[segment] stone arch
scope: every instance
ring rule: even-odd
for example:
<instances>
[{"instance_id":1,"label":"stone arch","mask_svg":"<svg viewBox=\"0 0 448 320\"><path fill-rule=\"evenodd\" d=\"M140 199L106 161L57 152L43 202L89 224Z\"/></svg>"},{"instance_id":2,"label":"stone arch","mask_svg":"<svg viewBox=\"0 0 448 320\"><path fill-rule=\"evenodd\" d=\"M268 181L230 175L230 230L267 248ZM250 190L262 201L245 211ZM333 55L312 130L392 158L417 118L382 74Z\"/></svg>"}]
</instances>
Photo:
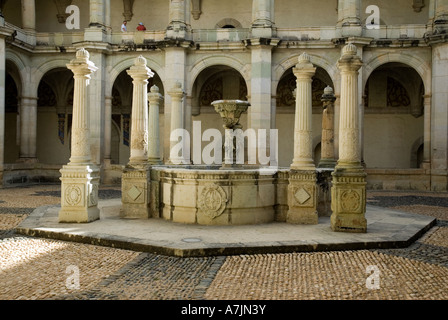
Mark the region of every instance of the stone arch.
<instances>
[{"instance_id":1,"label":"stone arch","mask_svg":"<svg viewBox=\"0 0 448 320\"><path fill-rule=\"evenodd\" d=\"M241 23L237 20L232 18L226 18L221 20L216 24L215 28L224 28L227 26L231 26L238 29L238 28L242 28L242 27Z\"/></svg>"},{"instance_id":2,"label":"stone arch","mask_svg":"<svg viewBox=\"0 0 448 320\"><path fill-rule=\"evenodd\" d=\"M425 95L431 94L431 68L425 60L421 58L416 55L412 55L408 53L398 53L389 52L375 56L368 60L364 61L363 76L363 86L362 84L363 91L370 76L376 69L382 65L393 62L401 63L410 67L414 69L420 76L423 82L425 90Z\"/></svg>"},{"instance_id":3,"label":"stone arch","mask_svg":"<svg viewBox=\"0 0 448 320\"><path fill-rule=\"evenodd\" d=\"M48 61L43 63L37 67L36 66L35 71L32 75L30 92L36 96L37 98L38 88L38 87L42 79L47 73L53 69L55 69L62 68L67 69L67 65L72 60L68 59L56 59L54 60Z\"/></svg>"},{"instance_id":4,"label":"stone arch","mask_svg":"<svg viewBox=\"0 0 448 320\"><path fill-rule=\"evenodd\" d=\"M106 95L112 96L112 90L115 82L118 76L124 71L128 69L134 65L135 60L136 56L131 58L127 58L117 63L112 67L109 67L109 78L106 87ZM163 84L165 76L164 74L163 67L159 64L153 60L146 57L147 61L147 64L150 69L156 73L161 79Z\"/></svg>"},{"instance_id":5,"label":"stone arch","mask_svg":"<svg viewBox=\"0 0 448 320\"><path fill-rule=\"evenodd\" d=\"M330 77L333 83L335 92L337 91L338 73L337 66L336 68L335 64L320 56L312 54L308 54L310 55L311 63L317 67L324 69ZM286 71L295 66L298 62L298 58L301 54L297 54L286 59L280 62L274 70L273 77L273 85L272 92L276 92L278 84L280 80Z\"/></svg>"},{"instance_id":6,"label":"stone arch","mask_svg":"<svg viewBox=\"0 0 448 320\"><path fill-rule=\"evenodd\" d=\"M26 65L22 58L16 53L12 51L7 50L5 54L5 59L7 64L9 63L12 68L15 69L15 75L10 74L14 79L18 88L19 92L22 92L22 88L26 88L26 81L28 74Z\"/></svg>"},{"instance_id":7,"label":"stone arch","mask_svg":"<svg viewBox=\"0 0 448 320\"><path fill-rule=\"evenodd\" d=\"M190 69L187 75L187 80L188 86L186 89L187 95L191 96L193 91L194 84L197 78L202 71L209 67L217 65L222 65L230 67L238 71L245 80L248 92L248 96L250 96L250 89L251 69L249 65L243 63L239 60L233 57L225 55L218 55L216 56L208 57L200 60L193 65Z\"/></svg>"}]
</instances>

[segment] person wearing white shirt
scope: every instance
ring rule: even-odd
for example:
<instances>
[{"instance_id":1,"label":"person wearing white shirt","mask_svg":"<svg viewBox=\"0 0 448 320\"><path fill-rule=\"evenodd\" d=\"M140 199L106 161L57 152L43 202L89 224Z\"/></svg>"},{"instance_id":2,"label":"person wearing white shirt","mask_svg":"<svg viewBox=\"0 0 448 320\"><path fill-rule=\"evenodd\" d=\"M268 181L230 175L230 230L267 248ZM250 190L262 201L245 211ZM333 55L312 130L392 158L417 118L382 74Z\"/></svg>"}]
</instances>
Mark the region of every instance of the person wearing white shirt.
<instances>
[{"instance_id":1,"label":"person wearing white shirt","mask_svg":"<svg viewBox=\"0 0 448 320\"><path fill-rule=\"evenodd\" d=\"M123 32L127 32L127 21L123 21L123 23L121 27L121 31Z\"/></svg>"}]
</instances>

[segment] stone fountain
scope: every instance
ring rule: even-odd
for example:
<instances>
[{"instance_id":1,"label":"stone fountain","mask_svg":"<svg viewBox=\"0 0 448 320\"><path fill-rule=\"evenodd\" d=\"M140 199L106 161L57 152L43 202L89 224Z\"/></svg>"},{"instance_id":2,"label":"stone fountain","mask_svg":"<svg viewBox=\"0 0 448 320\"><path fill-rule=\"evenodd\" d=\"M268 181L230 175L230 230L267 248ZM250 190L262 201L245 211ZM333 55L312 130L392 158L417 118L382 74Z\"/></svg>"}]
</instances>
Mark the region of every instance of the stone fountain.
<instances>
[{"instance_id":1,"label":"stone fountain","mask_svg":"<svg viewBox=\"0 0 448 320\"><path fill-rule=\"evenodd\" d=\"M318 207L319 198L317 173L312 156L312 118L311 81L316 69L311 62L311 57L305 53L299 57L297 65L293 70L297 78L297 87L294 138L294 158L289 168L280 168L261 165L259 159L257 165L244 165L244 136L239 119L249 108L249 102L238 100L221 100L211 103L221 117L225 131L224 164L207 165L191 164L189 155L173 153L172 158L162 160L160 152L158 110L161 99L158 89L154 85L148 95L146 91L148 79L153 76L143 57L136 58L135 64L128 72L134 81L132 116L133 123L131 135L131 157L122 177L122 204L119 216L124 219L162 219L185 224L214 225L241 225L270 223L274 221L295 224L318 224L322 215ZM331 223L334 231L353 232L366 232L365 205L365 174L359 160L357 112L356 80L357 71L362 63L356 55L356 46L346 45L338 65L344 72L341 94L340 135L344 139L340 145L340 158L332 177L331 200ZM62 199L61 221L88 222L98 218L97 199L97 175L87 174L82 176L83 180L67 180L63 172L63 194L67 196ZM167 93L171 96L171 132L185 131L184 99L186 95L183 91L181 83L177 82ZM74 108L75 116L84 119L87 80L75 82L75 90L83 90ZM80 142L84 150L88 150L87 139L77 139L82 135L74 135L74 144ZM90 63L84 49L76 55L82 58L82 66ZM79 163L90 168L86 151L78 154L83 156ZM190 144L185 132L181 136L181 146ZM72 155L72 161L78 163L77 152ZM82 208L82 215L72 210ZM216 140L223 140L218 131ZM94 71L93 66L88 70L89 74ZM96 212L92 217L89 212Z\"/></svg>"},{"instance_id":2,"label":"stone fountain","mask_svg":"<svg viewBox=\"0 0 448 320\"><path fill-rule=\"evenodd\" d=\"M225 130L224 161L222 169L229 168L241 168L244 161L244 140L238 137L238 133L241 133L242 126L239 122L241 115L246 112L250 104L248 101L236 100L218 100L211 103L215 110L221 117L223 121L223 126Z\"/></svg>"},{"instance_id":3,"label":"stone fountain","mask_svg":"<svg viewBox=\"0 0 448 320\"><path fill-rule=\"evenodd\" d=\"M156 216L159 212L161 218L175 222L206 225L236 225L268 223L275 220L276 170L262 171L257 168L243 167L244 157L239 158L239 155L244 155L244 139L239 138L237 130L243 129L238 120L250 105L248 101L234 100L220 100L212 103L212 105L222 118L225 131L225 153L223 165L203 167L197 165L189 166L161 166L153 168L153 179L152 184L155 197L160 187L163 196L160 200L160 207L153 211Z\"/></svg>"}]
</instances>

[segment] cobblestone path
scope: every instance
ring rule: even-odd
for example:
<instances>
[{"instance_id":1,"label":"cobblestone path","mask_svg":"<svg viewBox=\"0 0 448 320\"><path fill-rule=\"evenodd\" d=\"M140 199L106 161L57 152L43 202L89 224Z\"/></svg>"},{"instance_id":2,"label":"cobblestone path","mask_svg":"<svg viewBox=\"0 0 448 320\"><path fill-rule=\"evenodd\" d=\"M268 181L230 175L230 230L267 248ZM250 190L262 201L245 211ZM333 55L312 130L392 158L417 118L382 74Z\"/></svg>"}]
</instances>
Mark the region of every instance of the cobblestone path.
<instances>
[{"instance_id":1,"label":"cobblestone path","mask_svg":"<svg viewBox=\"0 0 448 320\"><path fill-rule=\"evenodd\" d=\"M368 204L437 217L437 225L410 247L401 249L279 254L242 255L238 256L197 258L178 258L70 242L26 237L15 234L14 228L38 206L59 204L60 185L41 185L21 188L0 189L0 294L1 300L32 299L73 300L101 299L106 300L220 300L249 299L274 300L343 299L408 300L429 299L448 300L448 194L424 192L396 192L374 191L368 193ZM120 197L120 187L101 187L100 199ZM79 272L79 284L72 280L73 272Z\"/></svg>"}]
</instances>

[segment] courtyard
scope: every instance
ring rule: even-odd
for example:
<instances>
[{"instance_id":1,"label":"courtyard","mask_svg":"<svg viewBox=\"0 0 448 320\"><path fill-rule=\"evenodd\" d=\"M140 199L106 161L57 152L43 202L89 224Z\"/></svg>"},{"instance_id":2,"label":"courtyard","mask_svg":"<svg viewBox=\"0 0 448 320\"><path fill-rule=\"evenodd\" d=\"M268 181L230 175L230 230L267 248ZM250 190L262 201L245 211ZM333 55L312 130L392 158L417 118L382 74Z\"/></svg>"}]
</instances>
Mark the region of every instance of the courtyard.
<instances>
[{"instance_id":1,"label":"courtyard","mask_svg":"<svg viewBox=\"0 0 448 320\"><path fill-rule=\"evenodd\" d=\"M60 205L60 184L44 184L0 189L0 283L0 299L7 300L250 300L448 300L448 194L432 192L384 191L368 191L366 204L436 218L436 224L415 242L405 248L259 254L249 254L222 256L188 257L184 258L75 242L24 236L16 232L16 227L38 207ZM100 200L121 198L120 186L100 186L99 195ZM77 270L78 286L74 286L75 282L70 282L74 275L73 268ZM368 272L373 267L376 272Z\"/></svg>"}]
</instances>

